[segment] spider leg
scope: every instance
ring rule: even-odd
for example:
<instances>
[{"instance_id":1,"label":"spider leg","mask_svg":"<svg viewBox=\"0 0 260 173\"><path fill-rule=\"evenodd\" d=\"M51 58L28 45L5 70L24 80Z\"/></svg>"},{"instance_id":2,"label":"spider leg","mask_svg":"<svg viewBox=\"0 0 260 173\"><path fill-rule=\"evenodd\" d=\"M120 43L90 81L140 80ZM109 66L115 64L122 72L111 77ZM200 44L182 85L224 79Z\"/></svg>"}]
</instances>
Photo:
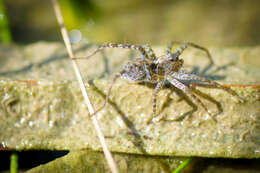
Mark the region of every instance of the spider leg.
<instances>
[{"instance_id":1,"label":"spider leg","mask_svg":"<svg viewBox=\"0 0 260 173\"><path fill-rule=\"evenodd\" d=\"M141 46L146 52L146 53L149 57L149 59L154 60L158 59L157 58L153 50L150 46L151 45L146 44L142 46Z\"/></svg>"},{"instance_id":2,"label":"spider leg","mask_svg":"<svg viewBox=\"0 0 260 173\"><path fill-rule=\"evenodd\" d=\"M218 88L224 90L230 94L236 97L239 101L243 102L244 100L244 99L238 96L233 90L218 83L214 81L208 79L204 77L199 76L192 74L180 73L172 72L171 75L175 78L180 80L195 81L205 82L205 83L209 84L209 86L216 88Z\"/></svg>"},{"instance_id":3,"label":"spider leg","mask_svg":"<svg viewBox=\"0 0 260 173\"><path fill-rule=\"evenodd\" d=\"M201 50L205 52L206 53L208 58L209 58L210 64L213 64L214 62L211 55L208 50L208 49L205 48L196 44L189 42L173 41L169 43L167 48L166 50L166 54L169 55L171 54L171 51L173 44L183 44L174 54L178 55L179 56L186 48L190 46L191 47L193 47Z\"/></svg>"},{"instance_id":4,"label":"spider leg","mask_svg":"<svg viewBox=\"0 0 260 173\"><path fill-rule=\"evenodd\" d=\"M149 45L139 45L123 44L109 43L105 43L97 48L93 53L86 57L76 57L72 59L87 59L91 57L97 53L105 48L121 48L126 49L137 50L139 53L142 59L142 60L147 61L152 61L156 59L156 55L154 53L152 49ZM150 72L147 67L146 63L143 63L143 66L145 70L148 80L151 80L151 76Z\"/></svg>"},{"instance_id":5,"label":"spider leg","mask_svg":"<svg viewBox=\"0 0 260 173\"><path fill-rule=\"evenodd\" d=\"M157 99L156 98L159 91L163 86L164 85L164 81L160 81L156 84L156 88L155 86L152 99L153 101L152 107L153 109L153 114L156 115L156 103Z\"/></svg>"},{"instance_id":6,"label":"spider leg","mask_svg":"<svg viewBox=\"0 0 260 173\"><path fill-rule=\"evenodd\" d=\"M176 52L172 53L168 50L169 48L168 46L167 50L169 51L166 51L166 55L167 55L169 60L173 60L175 58L180 56L187 47L187 44L182 44L184 45L180 45L182 46L180 47L176 50Z\"/></svg>"},{"instance_id":7,"label":"spider leg","mask_svg":"<svg viewBox=\"0 0 260 173\"><path fill-rule=\"evenodd\" d=\"M100 111L105 108L106 104L108 103L109 97L110 94L113 86L118 78L122 76L122 74L126 71L122 71L118 73L114 76L114 77L112 81L112 83L108 90L104 104L99 108L92 114L90 115L92 116L99 112Z\"/></svg>"},{"instance_id":8,"label":"spider leg","mask_svg":"<svg viewBox=\"0 0 260 173\"><path fill-rule=\"evenodd\" d=\"M216 123L217 121L214 117L209 111L207 108L198 97L193 94L190 88L176 79L171 76L167 76L167 79L172 85L181 90L187 94L189 96L199 105L207 112L212 119L212 121L213 119Z\"/></svg>"},{"instance_id":9,"label":"spider leg","mask_svg":"<svg viewBox=\"0 0 260 173\"><path fill-rule=\"evenodd\" d=\"M156 58L156 56L153 51L151 47L147 44L145 45L136 47L139 52L142 59L145 60L155 60ZM146 63L144 63L143 66L148 80L151 80L152 78L150 72L147 67Z\"/></svg>"},{"instance_id":10,"label":"spider leg","mask_svg":"<svg viewBox=\"0 0 260 173\"><path fill-rule=\"evenodd\" d=\"M87 59L94 55L105 48L121 48L126 49L137 50L140 54L142 59L145 60L152 60L156 59L156 57L153 51L149 45L140 45L124 44L110 43L107 43L100 45L93 53L85 57L76 57L72 59Z\"/></svg>"}]
</instances>

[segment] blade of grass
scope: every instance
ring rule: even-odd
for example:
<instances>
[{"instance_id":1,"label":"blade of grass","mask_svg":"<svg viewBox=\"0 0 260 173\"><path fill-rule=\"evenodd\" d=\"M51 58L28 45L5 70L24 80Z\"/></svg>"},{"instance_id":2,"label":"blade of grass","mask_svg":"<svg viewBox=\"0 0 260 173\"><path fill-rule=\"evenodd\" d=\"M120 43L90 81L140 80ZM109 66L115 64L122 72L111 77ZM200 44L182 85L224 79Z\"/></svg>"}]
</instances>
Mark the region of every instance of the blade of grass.
<instances>
[{"instance_id":1,"label":"blade of grass","mask_svg":"<svg viewBox=\"0 0 260 173\"><path fill-rule=\"evenodd\" d=\"M181 173L181 172L192 160L192 158L188 158L190 159L185 160L183 163L178 166L179 167L175 169L172 173Z\"/></svg>"},{"instance_id":2,"label":"blade of grass","mask_svg":"<svg viewBox=\"0 0 260 173\"><path fill-rule=\"evenodd\" d=\"M0 0L0 35L2 43L3 43L7 44L12 42L11 34L8 21L7 15L4 7L4 3L3 0Z\"/></svg>"},{"instance_id":3,"label":"blade of grass","mask_svg":"<svg viewBox=\"0 0 260 173\"><path fill-rule=\"evenodd\" d=\"M74 56L72 49L67 31L64 25L64 23L60 7L57 0L52 0L53 6L54 6L55 14L61 29L62 36L64 40L70 59L78 81L80 86L81 91L83 95L85 104L87 105L90 115L94 114L94 109L89 99L88 94L87 94L85 85L84 85L82 77L77 64L75 60L74 59L73 60ZM118 173L118 170L114 160L111 153L108 148L106 144L104 136L101 130L97 119L95 115L92 116L92 121L100 141L106 158L109 166L112 172L114 173Z\"/></svg>"},{"instance_id":4,"label":"blade of grass","mask_svg":"<svg viewBox=\"0 0 260 173\"><path fill-rule=\"evenodd\" d=\"M10 158L10 173L18 173L18 156L17 152L12 152Z\"/></svg>"}]
</instances>

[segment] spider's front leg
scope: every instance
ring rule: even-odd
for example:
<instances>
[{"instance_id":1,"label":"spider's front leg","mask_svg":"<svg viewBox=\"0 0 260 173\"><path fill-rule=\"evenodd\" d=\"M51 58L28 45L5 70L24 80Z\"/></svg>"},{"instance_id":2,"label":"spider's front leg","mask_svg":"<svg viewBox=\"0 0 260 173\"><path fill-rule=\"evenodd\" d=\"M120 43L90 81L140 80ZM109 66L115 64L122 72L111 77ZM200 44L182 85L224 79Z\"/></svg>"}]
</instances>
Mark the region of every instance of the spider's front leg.
<instances>
[{"instance_id":1,"label":"spider's front leg","mask_svg":"<svg viewBox=\"0 0 260 173\"><path fill-rule=\"evenodd\" d=\"M86 57L76 57L72 59L87 59L91 57L100 51L106 48L120 48L134 50L138 51L141 57L144 62L146 61L150 62L156 59L156 55L154 53L152 49L149 45L137 45L125 44L109 43L105 43L97 48L93 53ZM151 80L151 76L150 72L147 67L146 63L143 63L143 66L146 73L147 78L150 80Z\"/></svg>"},{"instance_id":2,"label":"spider's front leg","mask_svg":"<svg viewBox=\"0 0 260 173\"><path fill-rule=\"evenodd\" d=\"M186 94L189 96L199 105L207 112L212 119L212 121L213 119L216 123L217 121L214 117L209 111L207 108L197 96L193 94L190 88L173 77L171 76L167 76L167 80L175 87L181 90Z\"/></svg>"},{"instance_id":3,"label":"spider's front leg","mask_svg":"<svg viewBox=\"0 0 260 173\"><path fill-rule=\"evenodd\" d=\"M153 102L152 106L153 110L153 115L156 116L156 110L157 106L156 108L157 102L156 104L157 100L156 98L158 93L163 86L164 86L165 82L163 81L159 81L156 85L156 87L154 88L152 100Z\"/></svg>"},{"instance_id":4,"label":"spider's front leg","mask_svg":"<svg viewBox=\"0 0 260 173\"><path fill-rule=\"evenodd\" d=\"M171 51L174 44L181 44L183 45L179 48L177 50L174 54L173 52L173 55L178 57L179 56L183 53L184 50L190 46L191 47L193 47L201 50L205 52L206 53L208 58L209 58L210 64L211 66L214 63L211 55L208 50L208 49L205 48L196 44L189 42L173 41L170 43L169 44L166 50L166 55L171 55L172 53Z\"/></svg>"},{"instance_id":5,"label":"spider's front leg","mask_svg":"<svg viewBox=\"0 0 260 173\"><path fill-rule=\"evenodd\" d=\"M149 45L143 45L125 44L109 43L105 43L105 44L100 45L94 52L89 55L85 57L76 57L72 59L87 59L91 57L100 51L106 48L120 48L124 49L137 50L140 54L142 59L145 60L154 60L156 59L156 55L154 53L152 49Z\"/></svg>"}]
</instances>

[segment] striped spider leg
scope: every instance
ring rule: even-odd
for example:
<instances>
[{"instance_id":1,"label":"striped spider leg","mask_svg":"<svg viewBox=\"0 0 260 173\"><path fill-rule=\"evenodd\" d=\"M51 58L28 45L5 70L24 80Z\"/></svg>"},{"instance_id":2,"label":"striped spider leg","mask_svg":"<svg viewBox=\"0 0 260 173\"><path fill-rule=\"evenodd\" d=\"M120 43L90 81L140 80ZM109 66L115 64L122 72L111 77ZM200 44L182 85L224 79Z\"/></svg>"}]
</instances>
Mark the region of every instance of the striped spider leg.
<instances>
[{"instance_id":1,"label":"striped spider leg","mask_svg":"<svg viewBox=\"0 0 260 173\"><path fill-rule=\"evenodd\" d=\"M206 111L215 122L217 122L216 120L203 103L197 96L193 94L191 88L190 90L189 84L192 84L193 81L200 82L201 82L208 85L207 86L224 90L233 96L235 96L239 101L243 102L244 100L244 99L240 97L231 89L220 84L216 82L200 76L198 76L194 74L183 73L182 71L178 72L173 72L168 76L167 77L167 81L168 81L175 87L181 90L189 96L199 105ZM185 81L185 83L181 82L184 81Z\"/></svg>"},{"instance_id":2,"label":"striped spider leg","mask_svg":"<svg viewBox=\"0 0 260 173\"><path fill-rule=\"evenodd\" d=\"M182 72L178 73L174 72L170 74L176 79L181 80L188 82L191 82L192 84L192 81L201 82L205 84L206 84L207 87L211 87L221 89L227 92L233 96L238 100L241 102L242 102L245 100L239 96L231 89L230 88L220 84L212 80L206 79L208 78L203 77L193 74L186 73Z\"/></svg>"},{"instance_id":3,"label":"striped spider leg","mask_svg":"<svg viewBox=\"0 0 260 173\"><path fill-rule=\"evenodd\" d=\"M201 50L205 52L209 58L210 64L214 64L211 56L208 50L205 48L193 43L189 42L186 42L174 41L170 43L169 43L165 53L165 55L161 56L160 59L156 59L156 68L155 72L157 75L157 83L153 93L153 112L156 116L156 98L159 91L166 83L169 83L175 87L180 89L186 93L189 96L195 100L197 104L201 105L208 113L213 119L215 121L216 121L208 110L206 106L201 102L199 98L195 96L189 88L189 87L174 78L171 73L181 74L182 70L181 69L183 64L183 60L178 57L183 53L183 51L189 47L193 47ZM176 51L172 53L171 49L172 51L173 44L182 44Z\"/></svg>"},{"instance_id":4,"label":"striped spider leg","mask_svg":"<svg viewBox=\"0 0 260 173\"><path fill-rule=\"evenodd\" d=\"M201 46L191 42L189 42L173 41L169 43L167 48L166 51L166 55L170 56L172 58L180 56L183 52L183 51L189 47L192 47L199 50L204 51L207 55L208 61L209 59L209 64L203 69L201 73L203 74L207 72L212 66L214 63L214 62L210 53L207 48L205 48ZM177 49L177 50L172 56L171 50L174 44L181 44L181 47Z\"/></svg>"},{"instance_id":5,"label":"striped spider leg","mask_svg":"<svg viewBox=\"0 0 260 173\"><path fill-rule=\"evenodd\" d=\"M166 55L171 55L172 58L177 57L179 57L183 52L186 48L191 47L204 51L207 55L208 58L210 62L210 64L214 64L214 62L211 55L208 50L208 49L205 48L199 45L189 42L173 41L169 43L167 48L166 51ZM174 44L181 44L181 47L177 49L177 50L172 56L172 52L171 51Z\"/></svg>"},{"instance_id":6,"label":"striped spider leg","mask_svg":"<svg viewBox=\"0 0 260 173\"><path fill-rule=\"evenodd\" d=\"M166 50L166 55L165 55L168 62L172 61L176 62L173 64L177 67L171 71L166 68L164 69L166 70L165 74L167 82L174 86L175 87L181 90L189 96L208 113L213 120L216 121L216 120L203 103L197 96L193 94L191 88L190 90L189 84L191 84L195 81L200 82L207 84L207 86L215 88L223 89L224 90L230 94L236 97L238 100L243 101L243 99L237 95L234 91L229 88L222 85L216 82L200 76L198 76L194 74L184 73L182 69L181 69L183 62L179 57L188 46L196 48L206 52L207 55L210 61L210 64L213 64L213 60L209 52L206 48L200 46L193 43L188 42L184 42L174 41L176 42L171 42L168 46ZM182 44L182 46L178 48L176 52L172 53L171 50L174 43L181 44ZM189 83L188 85L185 83Z\"/></svg>"},{"instance_id":7,"label":"striped spider leg","mask_svg":"<svg viewBox=\"0 0 260 173\"><path fill-rule=\"evenodd\" d=\"M141 54L141 58L137 58L127 63L124 67L122 71L116 74L109 89L103 106L97 109L96 113L105 107L114 84L119 77L122 77L130 81L137 82L146 82L150 83L155 84L152 99L153 102L152 107L153 114L156 115L156 99L157 95L161 88L163 88L165 84L169 84L181 90L190 97L208 113L212 119L216 122L216 120L204 104L192 91L190 87L193 81L201 82L206 84L211 87L222 89L226 91L232 95L242 100L241 98L237 96L235 92L229 88L222 85L216 82L203 77L198 76L194 74L184 73L182 68L184 61L179 57L187 47L192 47L205 51L210 61L210 64L214 64L213 63L212 57L207 49L196 44L188 42L180 42L176 41L169 44L164 55L157 57L156 56L150 46L146 45L115 44L111 43L103 44L99 48L86 58L91 57L99 51L105 48L123 48L127 49L136 50ZM182 44L176 51L172 53L171 50L174 43Z\"/></svg>"},{"instance_id":8,"label":"striped spider leg","mask_svg":"<svg viewBox=\"0 0 260 173\"><path fill-rule=\"evenodd\" d=\"M132 61L129 62L125 65L123 70L115 75L112 81L112 83L108 90L108 91L104 104L93 113L92 115L94 115L105 107L107 103L113 86L117 79L120 77L126 78L127 80L134 81L150 81L152 80L151 73L152 73L149 68L150 64L155 60L156 60L156 57L153 51L149 45L141 45L121 44L111 43L107 43L98 47L93 53L86 57L77 57L73 59L81 59L85 58L87 59L91 57L100 51L105 48L121 48L126 49L137 50L142 58L137 58Z\"/></svg>"},{"instance_id":9,"label":"striped spider leg","mask_svg":"<svg viewBox=\"0 0 260 173\"><path fill-rule=\"evenodd\" d=\"M153 97L153 113L156 114L156 98L157 94L164 84L168 83L177 88L181 90L190 97L207 112L212 119L216 122L216 120L211 113L200 99L194 94L190 88L190 84L195 81L204 83L211 87L216 88L222 89L234 96L235 96L241 101L244 100L238 96L233 90L218 83L203 77L198 76L194 74L184 73L182 69L183 64L183 60L178 57L183 53L183 51L189 47L193 47L201 50L205 52L209 58L210 64L213 64L213 60L212 57L207 49L196 44L188 42L182 42L176 41L170 43L167 48L165 55L158 60L157 61L155 73L158 75L157 84L154 90ZM182 44L175 52L171 52L172 47L174 43Z\"/></svg>"}]
</instances>

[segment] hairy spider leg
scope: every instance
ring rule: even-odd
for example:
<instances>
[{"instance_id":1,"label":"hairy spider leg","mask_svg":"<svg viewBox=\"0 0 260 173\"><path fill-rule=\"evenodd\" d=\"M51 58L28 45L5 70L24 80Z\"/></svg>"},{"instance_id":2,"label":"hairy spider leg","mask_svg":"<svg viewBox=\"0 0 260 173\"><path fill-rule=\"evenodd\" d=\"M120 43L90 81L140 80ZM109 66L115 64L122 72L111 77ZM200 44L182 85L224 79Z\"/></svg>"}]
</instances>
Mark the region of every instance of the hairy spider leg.
<instances>
[{"instance_id":1,"label":"hairy spider leg","mask_svg":"<svg viewBox=\"0 0 260 173\"><path fill-rule=\"evenodd\" d=\"M194 80L195 81L199 81L204 82L209 84L209 86L217 88L224 90L233 96L235 96L239 101L243 102L244 100L244 99L240 97L231 89L220 84L216 82L203 77L199 76L193 74L181 73L172 72L171 75L175 78L181 80L185 80L190 81Z\"/></svg>"},{"instance_id":2,"label":"hairy spider leg","mask_svg":"<svg viewBox=\"0 0 260 173\"><path fill-rule=\"evenodd\" d=\"M97 48L93 53L86 57L76 57L72 59L83 59L83 58L87 59L91 57L100 51L105 48L121 48L126 49L137 50L140 54L141 58L145 61L143 62L148 61L149 63L157 58L150 46L146 44L147 45L137 45L125 44L109 43L105 43ZM147 67L146 63L144 63L143 66L146 73L147 78L150 80L151 80L151 76L150 72Z\"/></svg>"},{"instance_id":3,"label":"hairy spider leg","mask_svg":"<svg viewBox=\"0 0 260 173\"><path fill-rule=\"evenodd\" d=\"M90 115L92 116L99 112L100 111L105 108L105 107L108 102L110 93L111 93L112 88L115 83L117 79L123 75L123 73L125 73L124 69L123 71L120 72L115 75L112 81L112 83L109 88L108 90L104 104L99 108L92 114Z\"/></svg>"},{"instance_id":4,"label":"hairy spider leg","mask_svg":"<svg viewBox=\"0 0 260 173\"><path fill-rule=\"evenodd\" d=\"M124 44L110 43L106 43L104 44L99 46L94 52L89 55L85 57L76 57L72 59L85 59L89 58L105 48L119 48L135 50L139 51L139 52L142 56L141 55L142 59L148 60L152 60L156 59L156 57L153 51L149 45L138 45Z\"/></svg>"},{"instance_id":5,"label":"hairy spider leg","mask_svg":"<svg viewBox=\"0 0 260 173\"><path fill-rule=\"evenodd\" d=\"M210 64L210 65L214 63L214 62L211 55L208 50L208 49L205 48L196 44L189 42L173 41L169 43L167 48L166 51L166 55L170 55L171 53L172 48L174 44L184 44L173 54L177 53L175 54L179 56L186 48L190 46L191 47L193 47L201 50L205 52L206 53L208 58L209 58Z\"/></svg>"},{"instance_id":6,"label":"hairy spider leg","mask_svg":"<svg viewBox=\"0 0 260 173\"><path fill-rule=\"evenodd\" d=\"M158 59L157 58L153 50L150 46L151 45L146 44L141 46L146 52L149 57L149 59L154 60Z\"/></svg>"},{"instance_id":7,"label":"hairy spider leg","mask_svg":"<svg viewBox=\"0 0 260 173\"><path fill-rule=\"evenodd\" d=\"M150 60L156 60L156 56L153 51L151 47L147 44L142 46L141 45L141 49L139 48L138 50L140 54L141 57L144 61L149 59ZM146 75L149 81L150 80L152 79L150 72L147 67L146 63L143 64L143 65Z\"/></svg>"},{"instance_id":8,"label":"hairy spider leg","mask_svg":"<svg viewBox=\"0 0 260 173\"><path fill-rule=\"evenodd\" d=\"M156 104L157 100L156 98L158 93L163 86L164 86L165 82L165 81L162 80L157 83L155 88L154 89L152 100L153 102L152 106L153 110L153 114L156 115L156 111L157 107L156 109L157 102Z\"/></svg>"},{"instance_id":9,"label":"hairy spider leg","mask_svg":"<svg viewBox=\"0 0 260 173\"><path fill-rule=\"evenodd\" d=\"M188 45L184 44L182 45L173 53L166 54L168 60L173 60L173 61L180 56L187 47L187 46Z\"/></svg>"},{"instance_id":10,"label":"hairy spider leg","mask_svg":"<svg viewBox=\"0 0 260 173\"><path fill-rule=\"evenodd\" d=\"M196 104L199 104L209 115L212 119L212 121L213 119L216 123L217 121L214 117L209 111L207 108L199 98L193 94L190 88L176 79L171 76L167 76L167 81L168 81L175 87L181 90L186 94L192 98L194 98L192 99L198 103Z\"/></svg>"}]
</instances>

